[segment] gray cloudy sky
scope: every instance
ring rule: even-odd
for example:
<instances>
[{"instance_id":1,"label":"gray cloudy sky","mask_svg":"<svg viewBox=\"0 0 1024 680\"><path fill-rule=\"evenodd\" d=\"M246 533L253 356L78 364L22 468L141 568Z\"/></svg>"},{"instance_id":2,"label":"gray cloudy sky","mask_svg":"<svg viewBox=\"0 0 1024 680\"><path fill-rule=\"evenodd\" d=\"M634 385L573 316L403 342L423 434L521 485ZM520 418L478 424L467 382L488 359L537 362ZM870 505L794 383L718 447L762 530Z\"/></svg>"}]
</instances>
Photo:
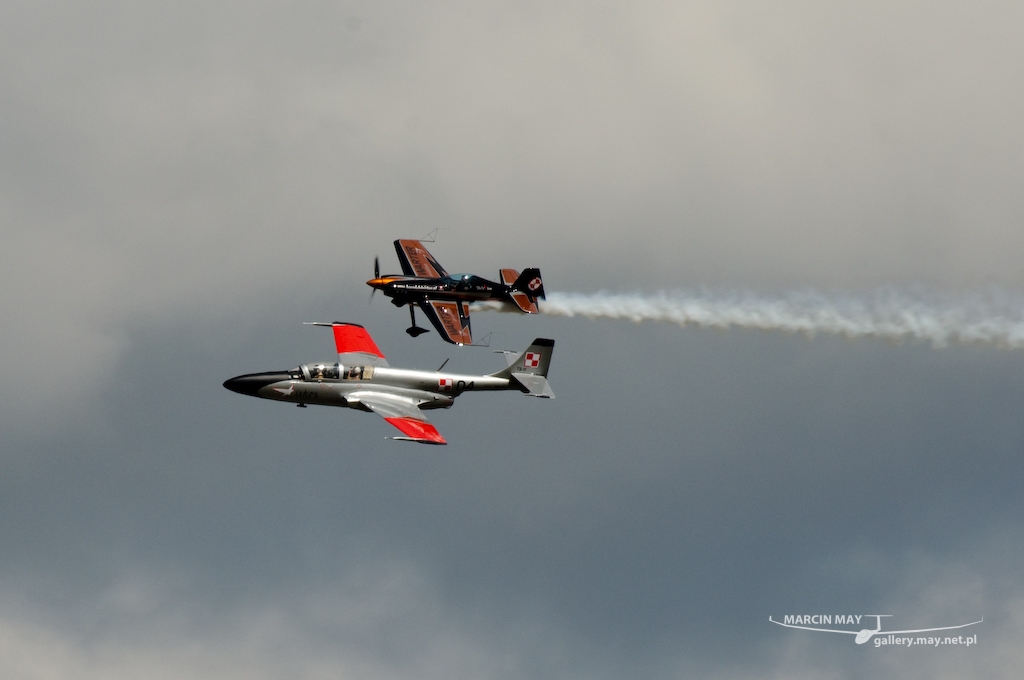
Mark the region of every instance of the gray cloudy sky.
<instances>
[{"instance_id":1,"label":"gray cloudy sky","mask_svg":"<svg viewBox=\"0 0 1024 680\"><path fill-rule=\"evenodd\" d=\"M1024 10L1010 3L351 2L8 2L0 10L0 253L0 428L0 676L15 678L243 678L1002 677L1020 668L1024 615L1020 500L1024 487L1024 354L977 346L945 348L570 318L477 314L474 333L494 332L494 346L521 349L536 335L556 338L551 403L510 394L470 395L433 420L451 443L442 450L384 441L386 425L362 413L261 403L221 389L224 378L330 356L330 335L300 322L338 318L366 324L395 365L493 371L502 361L485 350L447 347L432 333L414 341L402 333L408 318L381 300L366 306L373 255L397 270L390 241L442 229L432 252L452 271L541 266L549 291L652 291L711 286L770 294L806 286L855 296L886 286L959 294L997 287L1016 297L1023 292ZM950 625L984 618L977 648L889 649L771 626L767 617L806 613L893 614L897 629Z\"/></svg>"}]
</instances>

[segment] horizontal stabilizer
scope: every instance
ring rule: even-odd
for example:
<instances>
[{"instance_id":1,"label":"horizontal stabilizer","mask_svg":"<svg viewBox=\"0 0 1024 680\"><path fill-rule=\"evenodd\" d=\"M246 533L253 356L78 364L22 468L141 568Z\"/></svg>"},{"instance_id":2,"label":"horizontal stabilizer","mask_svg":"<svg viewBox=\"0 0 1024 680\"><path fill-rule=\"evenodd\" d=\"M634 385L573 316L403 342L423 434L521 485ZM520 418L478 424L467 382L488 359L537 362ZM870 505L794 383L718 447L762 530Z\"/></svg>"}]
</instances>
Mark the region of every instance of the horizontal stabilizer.
<instances>
[{"instance_id":1,"label":"horizontal stabilizer","mask_svg":"<svg viewBox=\"0 0 1024 680\"><path fill-rule=\"evenodd\" d=\"M523 373L512 373L510 379L518 383L524 392L531 396L542 398L554 398L555 396L546 378L540 375Z\"/></svg>"},{"instance_id":2,"label":"horizontal stabilizer","mask_svg":"<svg viewBox=\"0 0 1024 680\"><path fill-rule=\"evenodd\" d=\"M513 366L519 358L519 354L515 352L507 350L495 350L494 353L502 354L505 359L507 367Z\"/></svg>"},{"instance_id":3,"label":"horizontal stabilizer","mask_svg":"<svg viewBox=\"0 0 1024 680\"><path fill-rule=\"evenodd\" d=\"M508 295L511 299L520 310L526 313L534 314L539 313L539 309L537 303L526 294L521 292L516 292L514 291Z\"/></svg>"}]
</instances>

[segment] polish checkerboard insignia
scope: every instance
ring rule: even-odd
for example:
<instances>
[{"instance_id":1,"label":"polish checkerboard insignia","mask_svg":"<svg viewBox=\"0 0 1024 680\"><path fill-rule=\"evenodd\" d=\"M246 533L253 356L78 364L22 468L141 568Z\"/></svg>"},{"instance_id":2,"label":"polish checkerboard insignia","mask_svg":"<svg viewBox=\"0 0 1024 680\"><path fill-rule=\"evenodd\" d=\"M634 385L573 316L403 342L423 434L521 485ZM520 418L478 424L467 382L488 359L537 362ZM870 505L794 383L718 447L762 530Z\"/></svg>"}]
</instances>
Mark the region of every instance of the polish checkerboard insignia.
<instances>
[{"instance_id":1,"label":"polish checkerboard insignia","mask_svg":"<svg viewBox=\"0 0 1024 680\"><path fill-rule=\"evenodd\" d=\"M534 277L528 284L528 288L533 291L535 291L541 287L542 281L540 277Z\"/></svg>"},{"instance_id":2,"label":"polish checkerboard insignia","mask_svg":"<svg viewBox=\"0 0 1024 680\"><path fill-rule=\"evenodd\" d=\"M451 391L453 387L454 381L452 378L439 378L439 388L444 391Z\"/></svg>"},{"instance_id":3,"label":"polish checkerboard insignia","mask_svg":"<svg viewBox=\"0 0 1024 680\"><path fill-rule=\"evenodd\" d=\"M530 368L534 368L539 367L540 360L541 358L541 354L532 352L527 352L524 358L524 367Z\"/></svg>"}]
</instances>

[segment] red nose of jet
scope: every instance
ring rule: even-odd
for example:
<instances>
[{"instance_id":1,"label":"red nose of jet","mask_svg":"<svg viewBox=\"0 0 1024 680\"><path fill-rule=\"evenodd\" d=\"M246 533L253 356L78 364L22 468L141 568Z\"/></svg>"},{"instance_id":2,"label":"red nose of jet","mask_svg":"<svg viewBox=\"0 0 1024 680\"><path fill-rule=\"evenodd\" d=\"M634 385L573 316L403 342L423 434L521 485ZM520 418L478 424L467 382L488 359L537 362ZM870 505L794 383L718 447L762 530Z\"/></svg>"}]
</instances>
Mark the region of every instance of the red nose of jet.
<instances>
[{"instance_id":1,"label":"red nose of jet","mask_svg":"<svg viewBox=\"0 0 1024 680\"><path fill-rule=\"evenodd\" d=\"M228 380L223 383L224 387L234 392L249 396L258 396L259 390L268 385L278 382L290 380L292 377L288 372L264 372L266 373L249 374L235 377Z\"/></svg>"}]
</instances>

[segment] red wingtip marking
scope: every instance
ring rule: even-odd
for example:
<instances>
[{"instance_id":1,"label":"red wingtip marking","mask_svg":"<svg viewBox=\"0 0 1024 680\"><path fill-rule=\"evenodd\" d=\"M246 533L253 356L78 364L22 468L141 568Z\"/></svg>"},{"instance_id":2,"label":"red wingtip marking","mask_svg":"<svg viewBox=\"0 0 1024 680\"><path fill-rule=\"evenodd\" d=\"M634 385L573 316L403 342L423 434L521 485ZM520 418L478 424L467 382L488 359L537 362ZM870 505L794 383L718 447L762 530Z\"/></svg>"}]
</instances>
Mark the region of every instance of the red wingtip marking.
<instances>
[{"instance_id":1,"label":"red wingtip marking","mask_svg":"<svg viewBox=\"0 0 1024 680\"><path fill-rule=\"evenodd\" d=\"M445 444L447 443L434 426L426 422L406 417L393 417L384 419L404 434L413 439L439 444Z\"/></svg>"},{"instance_id":2,"label":"red wingtip marking","mask_svg":"<svg viewBox=\"0 0 1024 680\"><path fill-rule=\"evenodd\" d=\"M359 352L371 354L381 358L385 358L369 334L363 327L349 324L334 324L333 329L338 354L353 352Z\"/></svg>"}]
</instances>

